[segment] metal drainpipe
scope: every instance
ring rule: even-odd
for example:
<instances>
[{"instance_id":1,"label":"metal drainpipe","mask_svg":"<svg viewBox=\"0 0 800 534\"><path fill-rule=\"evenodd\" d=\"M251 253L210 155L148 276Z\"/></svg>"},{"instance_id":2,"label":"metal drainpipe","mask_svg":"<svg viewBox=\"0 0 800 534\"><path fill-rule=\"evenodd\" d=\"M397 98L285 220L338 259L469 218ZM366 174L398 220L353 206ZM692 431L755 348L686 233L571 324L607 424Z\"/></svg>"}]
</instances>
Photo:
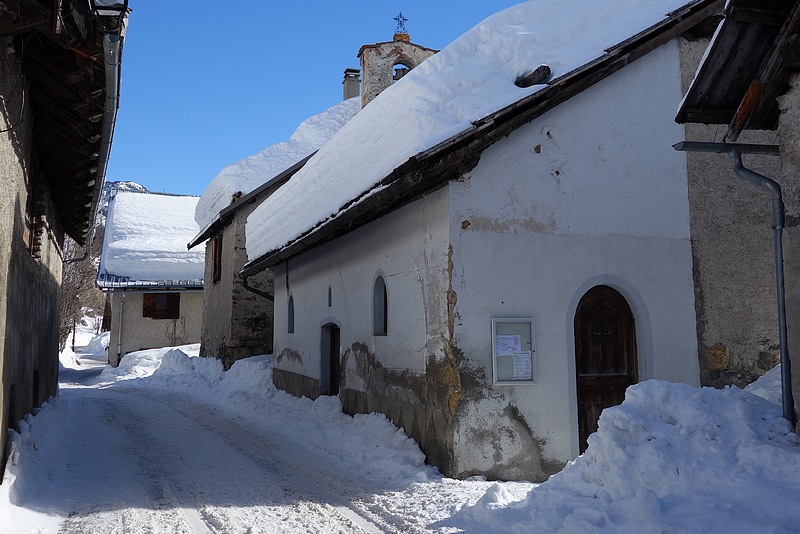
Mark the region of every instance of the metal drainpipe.
<instances>
[{"instance_id":1,"label":"metal drainpipe","mask_svg":"<svg viewBox=\"0 0 800 534\"><path fill-rule=\"evenodd\" d=\"M121 298L119 316L118 333L117 356L117 363L115 367L119 365L121 358L122 335L123 327L124 302L125 298L125 293L124 290L121 294Z\"/></svg>"},{"instance_id":2,"label":"metal drainpipe","mask_svg":"<svg viewBox=\"0 0 800 534\"><path fill-rule=\"evenodd\" d=\"M248 279L250 275L242 273L240 273L242 279L243 287L246 290L269 300L270 301L274 302L274 296L269 294L265 292L252 287L248 283Z\"/></svg>"},{"instance_id":3,"label":"metal drainpipe","mask_svg":"<svg viewBox=\"0 0 800 534\"><path fill-rule=\"evenodd\" d=\"M731 159L733 169L738 176L758 186L769 190L772 195L773 219L773 236L779 329L782 399L783 417L795 425L794 405L791 384L791 364L788 351L788 341L785 305L785 287L783 262L782 232L785 222L785 212L780 185L773 180L744 167L742 160L742 153L779 155L779 147L766 145L730 144L724 143L680 142L673 146L679 151L726 153Z\"/></svg>"}]
</instances>

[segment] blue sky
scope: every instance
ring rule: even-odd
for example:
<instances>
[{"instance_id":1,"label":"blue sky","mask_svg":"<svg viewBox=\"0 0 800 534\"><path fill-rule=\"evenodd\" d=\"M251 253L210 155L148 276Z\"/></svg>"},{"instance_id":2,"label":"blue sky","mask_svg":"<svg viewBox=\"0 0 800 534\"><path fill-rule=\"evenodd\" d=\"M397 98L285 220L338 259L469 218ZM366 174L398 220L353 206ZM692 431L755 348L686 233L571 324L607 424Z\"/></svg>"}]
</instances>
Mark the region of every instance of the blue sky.
<instances>
[{"instance_id":1,"label":"blue sky","mask_svg":"<svg viewBox=\"0 0 800 534\"><path fill-rule=\"evenodd\" d=\"M439 50L492 13L516 4L518 0L405 1L359 0L303 3L244 0L233 2L165 2L130 0L131 13L124 51L120 109L107 179L137 181L151 190L200 195L222 167L288 138L301 121L330 107L342 98L342 77L345 67L359 68L357 53L361 45L391 40L395 27L394 17L400 12L410 20L405 24L413 42Z\"/></svg>"}]
</instances>

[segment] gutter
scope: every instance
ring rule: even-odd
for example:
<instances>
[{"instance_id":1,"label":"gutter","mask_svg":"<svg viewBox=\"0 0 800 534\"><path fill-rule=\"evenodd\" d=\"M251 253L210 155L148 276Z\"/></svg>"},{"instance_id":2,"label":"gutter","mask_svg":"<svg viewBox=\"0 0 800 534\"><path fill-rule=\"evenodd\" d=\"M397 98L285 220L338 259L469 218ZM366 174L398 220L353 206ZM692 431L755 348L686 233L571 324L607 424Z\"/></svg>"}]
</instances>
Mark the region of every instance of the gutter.
<instances>
[{"instance_id":1,"label":"gutter","mask_svg":"<svg viewBox=\"0 0 800 534\"><path fill-rule=\"evenodd\" d=\"M84 261L88 256L94 239L96 228L94 222L101 192L104 186L111 149L119 104L120 83L121 75L121 53L123 41L122 35L105 33L103 37L103 51L105 70L105 94L103 123L99 150L98 167L96 176L95 190L91 208L92 220L83 255L79 257L63 260L64 264ZM124 28L124 23L119 25Z\"/></svg>"},{"instance_id":2,"label":"gutter","mask_svg":"<svg viewBox=\"0 0 800 534\"><path fill-rule=\"evenodd\" d=\"M780 184L743 166L742 153L780 156L779 146L770 145L760 145L725 143L695 142L683 141L672 146L678 151L693 152L726 153L730 158L734 172L740 177L758 186L769 190L772 196L773 220L773 235L779 331L782 401L783 416L794 426L795 422L793 395L791 387L791 362L789 358L786 314L785 307L785 288L783 262L782 232L785 221L785 213Z\"/></svg>"}]
</instances>

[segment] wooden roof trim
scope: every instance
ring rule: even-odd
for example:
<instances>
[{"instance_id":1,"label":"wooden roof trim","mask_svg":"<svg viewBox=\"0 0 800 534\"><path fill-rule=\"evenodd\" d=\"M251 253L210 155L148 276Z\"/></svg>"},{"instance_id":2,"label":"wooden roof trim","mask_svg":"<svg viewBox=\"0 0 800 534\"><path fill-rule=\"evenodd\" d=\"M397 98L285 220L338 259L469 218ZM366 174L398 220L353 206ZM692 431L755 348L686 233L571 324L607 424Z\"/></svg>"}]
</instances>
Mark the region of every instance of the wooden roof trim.
<instances>
[{"instance_id":1,"label":"wooden roof trim","mask_svg":"<svg viewBox=\"0 0 800 534\"><path fill-rule=\"evenodd\" d=\"M785 89L792 71L797 68L785 60L785 44L790 43L790 37L797 37L800 32L800 1L795 5L794 10L788 18L784 17L784 22L772 46L771 52L757 72L756 76L752 81L726 133L725 139L732 142L736 140L744 129L756 129L762 126L769 114L773 113L776 105L776 99Z\"/></svg>"}]
</instances>

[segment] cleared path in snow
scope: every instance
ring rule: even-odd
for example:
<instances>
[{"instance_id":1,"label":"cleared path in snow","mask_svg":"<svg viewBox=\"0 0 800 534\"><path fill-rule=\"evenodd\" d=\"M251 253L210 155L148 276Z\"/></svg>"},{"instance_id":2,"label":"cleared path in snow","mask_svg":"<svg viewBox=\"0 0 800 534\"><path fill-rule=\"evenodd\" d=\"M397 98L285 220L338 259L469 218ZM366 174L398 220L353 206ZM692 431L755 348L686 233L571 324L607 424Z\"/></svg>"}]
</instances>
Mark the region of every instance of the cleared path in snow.
<instances>
[{"instance_id":1,"label":"cleared path in snow","mask_svg":"<svg viewBox=\"0 0 800 534\"><path fill-rule=\"evenodd\" d=\"M277 392L269 382L269 368L259 361L244 362L223 377L216 374L212 360L190 358L179 352L163 366L160 357L152 361L163 371L162 378L142 378L138 364L112 376L98 376L101 365L62 370L60 395L38 415L16 440L20 453L14 472L25 474L12 483L11 511L19 516L16 522L0 516L0 525L10 525L13 532L72 533L291 533L456 532L461 530L448 519L464 504L476 502L493 483L456 481L440 477L436 471L420 464L419 450L384 419L373 415L353 418L342 415L330 398L313 402ZM512 491L521 499L532 485L525 484ZM139 359L146 365L152 355L145 351ZM21 527L22 520L34 528Z\"/></svg>"},{"instance_id":2,"label":"cleared path in snow","mask_svg":"<svg viewBox=\"0 0 800 534\"><path fill-rule=\"evenodd\" d=\"M63 532L139 532L160 531L202 533L209 532L241 532L244 525L263 531L383 532L386 524L379 527L350 507L350 502L364 492L354 480L341 480L341 473L324 472L324 462L309 455L314 453L274 442L211 408L177 394L136 389L82 389L62 389L62 394L69 397L69 412L83 414L74 421L78 433L103 439L107 445L96 454L86 455L85 443L62 444L67 470L52 466L52 472L64 475L62 479L53 478L54 487L68 487L86 476L82 499L72 499L67 495L64 508L56 511L68 517ZM93 475L105 480L92 480Z\"/></svg>"}]
</instances>

